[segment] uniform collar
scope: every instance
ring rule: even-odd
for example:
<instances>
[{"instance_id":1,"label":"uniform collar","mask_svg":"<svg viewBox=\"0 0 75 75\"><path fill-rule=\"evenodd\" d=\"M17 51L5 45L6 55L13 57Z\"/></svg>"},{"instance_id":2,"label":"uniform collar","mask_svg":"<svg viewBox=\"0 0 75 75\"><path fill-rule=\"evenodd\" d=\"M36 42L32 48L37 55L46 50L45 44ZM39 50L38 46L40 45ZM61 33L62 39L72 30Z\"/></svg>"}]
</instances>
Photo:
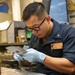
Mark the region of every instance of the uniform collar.
<instances>
[{"instance_id":1,"label":"uniform collar","mask_svg":"<svg viewBox=\"0 0 75 75\"><path fill-rule=\"evenodd\" d=\"M51 19L53 23L53 27L52 31L47 39L44 44L47 44L51 42L55 42L55 38L62 39L61 31L60 26L60 24L54 20L52 19Z\"/></svg>"},{"instance_id":2,"label":"uniform collar","mask_svg":"<svg viewBox=\"0 0 75 75\"><path fill-rule=\"evenodd\" d=\"M55 38L62 38L61 33L61 31L60 24L53 19L51 19L53 23L53 27L52 31L50 35L50 37Z\"/></svg>"}]
</instances>

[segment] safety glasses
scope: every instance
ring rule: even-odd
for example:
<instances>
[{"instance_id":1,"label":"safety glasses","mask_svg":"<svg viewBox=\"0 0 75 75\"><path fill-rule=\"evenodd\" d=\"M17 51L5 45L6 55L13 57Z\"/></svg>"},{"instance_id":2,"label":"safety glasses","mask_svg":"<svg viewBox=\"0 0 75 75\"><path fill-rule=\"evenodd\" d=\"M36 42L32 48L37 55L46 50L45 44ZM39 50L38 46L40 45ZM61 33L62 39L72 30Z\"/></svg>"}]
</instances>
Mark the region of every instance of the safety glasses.
<instances>
[{"instance_id":1,"label":"safety glasses","mask_svg":"<svg viewBox=\"0 0 75 75\"><path fill-rule=\"evenodd\" d=\"M46 18L44 18L42 22L39 24L34 25L32 28L30 28L26 26L25 29L27 29L29 31L36 30L34 31L39 31L40 29L40 27L44 22ZM36 27L36 25L37 25L37 26Z\"/></svg>"}]
</instances>

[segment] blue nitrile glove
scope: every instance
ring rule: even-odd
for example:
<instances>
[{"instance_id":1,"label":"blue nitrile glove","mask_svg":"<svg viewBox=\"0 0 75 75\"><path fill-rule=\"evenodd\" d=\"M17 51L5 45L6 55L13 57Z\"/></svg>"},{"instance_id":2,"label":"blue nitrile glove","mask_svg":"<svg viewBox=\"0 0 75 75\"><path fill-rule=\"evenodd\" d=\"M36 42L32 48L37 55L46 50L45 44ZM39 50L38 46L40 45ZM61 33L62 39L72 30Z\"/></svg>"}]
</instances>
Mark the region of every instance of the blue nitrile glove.
<instances>
[{"instance_id":1,"label":"blue nitrile glove","mask_svg":"<svg viewBox=\"0 0 75 75\"><path fill-rule=\"evenodd\" d=\"M15 52L13 56L14 59L18 61L23 61L24 60L23 57L16 52ZM30 47L28 46L24 45L23 48L25 50L26 50Z\"/></svg>"},{"instance_id":2,"label":"blue nitrile glove","mask_svg":"<svg viewBox=\"0 0 75 75\"><path fill-rule=\"evenodd\" d=\"M24 45L23 48L25 50L29 49L29 46Z\"/></svg>"},{"instance_id":3,"label":"blue nitrile glove","mask_svg":"<svg viewBox=\"0 0 75 75\"><path fill-rule=\"evenodd\" d=\"M17 61L23 61L24 60L23 57L16 53L13 55L13 58Z\"/></svg>"},{"instance_id":4,"label":"blue nitrile glove","mask_svg":"<svg viewBox=\"0 0 75 75\"><path fill-rule=\"evenodd\" d=\"M46 56L45 54L38 51L32 48L26 50L27 52L23 54L23 58L28 61L31 62L38 62L42 63L44 60Z\"/></svg>"}]
</instances>

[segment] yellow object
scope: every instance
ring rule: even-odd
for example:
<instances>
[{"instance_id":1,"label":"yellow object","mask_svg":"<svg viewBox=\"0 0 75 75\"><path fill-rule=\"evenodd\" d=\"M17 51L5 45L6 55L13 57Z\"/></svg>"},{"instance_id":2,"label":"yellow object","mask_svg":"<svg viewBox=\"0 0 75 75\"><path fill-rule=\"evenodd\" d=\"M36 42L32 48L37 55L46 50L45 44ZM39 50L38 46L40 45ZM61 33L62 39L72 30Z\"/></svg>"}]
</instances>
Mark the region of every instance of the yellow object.
<instances>
[{"instance_id":1,"label":"yellow object","mask_svg":"<svg viewBox=\"0 0 75 75\"><path fill-rule=\"evenodd\" d=\"M25 36L21 36L23 35L19 36L16 36L16 43L22 42L21 43L25 42Z\"/></svg>"},{"instance_id":2,"label":"yellow object","mask_svg":"<svg viewBox=\"0 0 75 75\"><path fill-rule=\"evenodd\" d=\"M75 11L75 4L71 1L73 0L68 0L67 4L68 6L68 11Z\"/></svg>"},{"instance_id":3,"label":"yellow object","mask_svg":"<svg viewBox=\"0 0 75 75\"><path fill-rule=\"evenodd\" d=\"M16 39L16 43L19 43L19 37L17 35Z\"/></svg>"}]
</instances>

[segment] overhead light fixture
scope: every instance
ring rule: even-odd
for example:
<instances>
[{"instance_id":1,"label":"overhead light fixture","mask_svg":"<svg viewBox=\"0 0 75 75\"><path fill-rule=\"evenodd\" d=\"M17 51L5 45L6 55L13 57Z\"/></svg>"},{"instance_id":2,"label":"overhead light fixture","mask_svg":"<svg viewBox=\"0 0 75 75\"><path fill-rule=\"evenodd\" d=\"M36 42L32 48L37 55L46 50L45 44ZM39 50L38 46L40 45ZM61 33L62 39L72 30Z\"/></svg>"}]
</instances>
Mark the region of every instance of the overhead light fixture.
<instances>
[{"instance_id":1,"label":"overhead light fixture","mask_svg":"<svg viewBox=\"0 0 75 75\"><path fill-rule=\"evenodd\" d=\"M0 25L0 31L8 29L9 25L10 27L10 22L6 20L5 22L1 22Z\"/></svg>"}]
</instances>

